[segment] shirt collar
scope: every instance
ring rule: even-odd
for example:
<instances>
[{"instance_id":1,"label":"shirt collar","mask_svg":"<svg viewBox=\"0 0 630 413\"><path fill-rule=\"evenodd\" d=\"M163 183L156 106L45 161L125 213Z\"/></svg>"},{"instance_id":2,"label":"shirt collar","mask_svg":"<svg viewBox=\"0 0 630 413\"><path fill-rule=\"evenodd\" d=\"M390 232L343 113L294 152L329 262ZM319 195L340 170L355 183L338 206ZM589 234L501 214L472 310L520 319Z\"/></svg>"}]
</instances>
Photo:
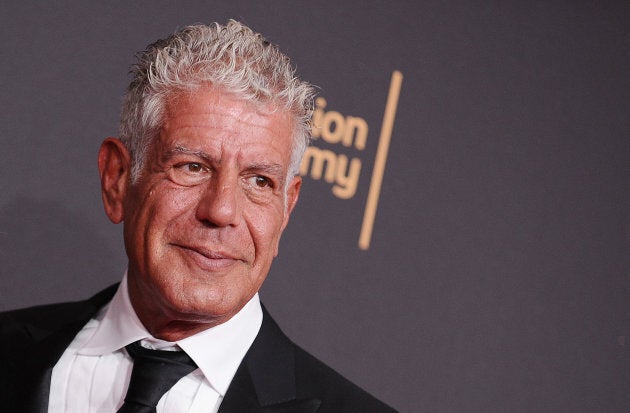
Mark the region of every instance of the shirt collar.
<instances>
[{"instance_id":1,"label":"shirt collar","mask_svg":"<svg viewBox=\"0 0 630 413\"><path fill-rule=\"evenodd\" d=\"M226 322L176 342L195 362L212 387L223 396L243 358L257 335L262 323L263 316L258 294L255 295L239 312ZM81 355L95 356L109 354L119 350L129 344L138 340L148 339L154 342L159 340L152 337L138 318L130 302L127 286L127 275L126 273L117 291L109 305L96 317L101 319L93 335L79 351Z\"/></svg>"}]
</instances>

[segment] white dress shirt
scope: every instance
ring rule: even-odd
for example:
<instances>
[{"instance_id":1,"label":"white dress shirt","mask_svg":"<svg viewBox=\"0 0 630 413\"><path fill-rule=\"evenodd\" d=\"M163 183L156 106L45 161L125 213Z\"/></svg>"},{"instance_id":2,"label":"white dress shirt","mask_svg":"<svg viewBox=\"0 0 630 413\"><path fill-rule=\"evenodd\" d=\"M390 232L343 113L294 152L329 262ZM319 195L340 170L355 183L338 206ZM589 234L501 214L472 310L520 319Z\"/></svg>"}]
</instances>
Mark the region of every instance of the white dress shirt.
<instances>
[{"instance_id":1,"label":"white dress shirt","mask_svg":"<svg viewBox=\"0 0 630 413\"><path fill-rule=\"evenodd\" d=\"M140 321L132 307L127 290L127 280L125 275L112 301L98 312L80 331L71 343L53 369L48 413L115 413L123 403L132 370L132 361L124 349L126 345L139 340L147 347L176 350L183 349L195 362L199 368L177 382L160 400L157 406L157 413L216 413L231 381L244 356L256 337L262 323L262 310L257 293L234 317L224 323L179 341L171 343L153 338Z\"/></svg>"}]
</instances>

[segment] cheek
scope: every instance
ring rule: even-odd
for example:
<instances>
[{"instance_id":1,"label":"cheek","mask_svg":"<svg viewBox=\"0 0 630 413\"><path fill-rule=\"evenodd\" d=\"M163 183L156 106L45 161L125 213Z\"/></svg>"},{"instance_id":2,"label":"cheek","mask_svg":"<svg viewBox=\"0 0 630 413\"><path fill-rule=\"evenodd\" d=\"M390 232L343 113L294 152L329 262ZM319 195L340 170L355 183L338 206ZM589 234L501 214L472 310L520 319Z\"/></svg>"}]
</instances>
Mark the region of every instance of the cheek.
<instances>
[{"instance_id":1,"label":"cheek","mask_svg":"<svg viewBox=\"0 0 630 413\"><path fill-rule=\"evenodd\" d=\"M168 205L168 208L175 213L180 214L186 211L195 209L199 202L200 202L202 190L199 188L176 188L171 189L165 194L163 202Z\"/></svg>"},{"instance_id":2,"label":"cheek","mask_svg":"<svg viewBox=\"0 0 630 413\"><path fill-rule=\"evenodd\" d=\"M270 259L276 255L278 242L282 231L281 230L283 219L283 209L275 209L272 214L261 211L249 217L248 222L248 227L256 248L256 254L258 259Z\"/></svg>"},{"instance_id":3,"label":"cheek","mask_svg":"<svg viewBox=\"0 0 630 413\"><path fill-rule=\"evenodd\" d=\"M149 192L146 196L140 216L138 218L139 229L137 236L144 232L151 241L158 242L168 233L181 231L185 228L186 217L194 216L194 207L196 199L195 195L190 191L174 190L170 190L162 192L156 189Z\"/></svg>"},{"instance_id":4,"label":"cheek","mask_svg":"<svg viewBox=\"0 0 630 413\"><path fill-rule=\"evenodd\" d=\"M193 213L196 209L201 201L203 189L196 187L183 188L181 187L169 187L164 189L162 194L157 194L158 200L155 201L162 213L167 216L175 216L182 215L188 212Z\"/></svg>"}]
</instances>

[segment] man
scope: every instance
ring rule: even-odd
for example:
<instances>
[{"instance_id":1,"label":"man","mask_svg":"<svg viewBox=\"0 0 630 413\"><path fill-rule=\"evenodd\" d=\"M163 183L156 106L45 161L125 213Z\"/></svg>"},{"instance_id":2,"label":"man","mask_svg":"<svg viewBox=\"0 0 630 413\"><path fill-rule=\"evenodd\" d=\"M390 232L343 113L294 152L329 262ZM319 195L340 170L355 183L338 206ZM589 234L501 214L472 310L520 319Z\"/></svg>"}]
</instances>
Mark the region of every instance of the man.
<instances>
[{"instance_id":1,"label":"man","mask_svg":"<svg viewBox=\"0 0 630 413\"><path fill-rule=\"evenodd\" d=\"M337 374L288 340L260 304L257 293L267 274L300 191L299 163L308 141L313 87L297 79L287 57L239 22L230 21L227 25L191 26L149 46L139 57L122 109L120 139L108 138L102 143L98 158L105 212L113 223L123 222L128 269L121 283L84 302L50 305L0 314L2 353L0 405L8 412L384 412L393 411Z\"/></svg>"}]
</instances>

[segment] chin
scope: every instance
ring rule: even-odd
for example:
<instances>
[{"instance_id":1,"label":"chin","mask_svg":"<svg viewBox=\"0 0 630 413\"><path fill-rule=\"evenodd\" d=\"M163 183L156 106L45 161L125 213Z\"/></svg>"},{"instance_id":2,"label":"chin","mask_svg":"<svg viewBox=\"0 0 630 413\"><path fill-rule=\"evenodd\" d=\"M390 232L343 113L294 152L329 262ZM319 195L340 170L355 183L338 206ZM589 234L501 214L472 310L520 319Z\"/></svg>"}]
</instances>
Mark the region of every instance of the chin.
<instances>
[{"instance_id":1,"label":"chin","mask_svg":"<svg viewBox=\"0 0 630 413\"><path fill-rule=\"evenodd\" d=\"M200 288L195 288L191 291L185 291L180 295L169 301L172 309L182 318L189 321L208 322L219 319L230 317L239 311L245 304L247 300L242 301L236 297L231 297L229 293L221 289L202 287Z\"/></svg>"}]
</instances>

